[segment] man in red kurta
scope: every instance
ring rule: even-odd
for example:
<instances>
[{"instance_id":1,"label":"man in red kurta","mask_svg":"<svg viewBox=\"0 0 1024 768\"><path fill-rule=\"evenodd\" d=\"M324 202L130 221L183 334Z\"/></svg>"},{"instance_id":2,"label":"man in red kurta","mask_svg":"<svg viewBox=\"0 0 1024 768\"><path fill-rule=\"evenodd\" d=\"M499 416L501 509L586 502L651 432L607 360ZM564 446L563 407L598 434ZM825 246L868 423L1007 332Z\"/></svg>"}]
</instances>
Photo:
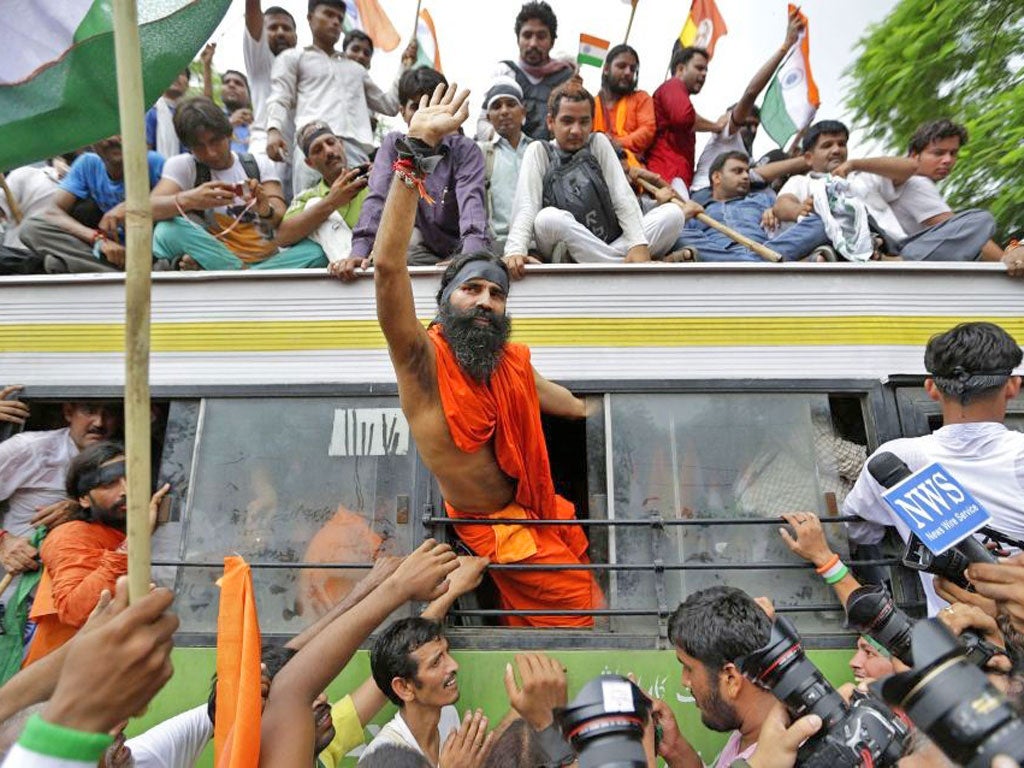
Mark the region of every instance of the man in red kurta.
<instances>
[{"instance_id":1,"label":"man in red kurta","mask_svg":"<svg viewBox=\"0 0 1024 768\"><path fill-rule=\"evenodd\" d=\"M445 272L438 297L439 314L429 333L418 320L404 254L411 235L421 183L434 167L441 138L457 129L467 116L466 91L457 96L452 88L436 91L430 105L420 107L411 121L385 205L374 254L374 276L378 317L395 369L401 404L422 459L437 479L451 516L464 520L496 519L513 521L499 524L460 524L457 532L475 553L500 563L587 565L587 539L578 526L566 525L523 526L514 521L532 519L572 521L573 505L555 495L539 413L583 419L586 403L534 371L527 348L506 342L511 324L504 310L510 275L502 262L487 252L456 256ZM603 605L603 595L588 570L492 571L503 609L588 611ZM594 621L590 615L504 616L508 624L540 626L590 626Z\"/></svg>"}]
</instances>

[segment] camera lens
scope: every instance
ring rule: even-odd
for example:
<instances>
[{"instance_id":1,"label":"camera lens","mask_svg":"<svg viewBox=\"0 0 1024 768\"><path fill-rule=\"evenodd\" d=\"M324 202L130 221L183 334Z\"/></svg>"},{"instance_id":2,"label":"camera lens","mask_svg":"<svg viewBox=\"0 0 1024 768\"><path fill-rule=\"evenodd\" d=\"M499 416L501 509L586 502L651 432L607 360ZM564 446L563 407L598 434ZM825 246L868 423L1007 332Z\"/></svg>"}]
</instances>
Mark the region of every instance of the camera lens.
<instances>
[{"instance_id":1,"label":"camera lens","mask_svg":"<svg viewBox=\"0 0 1024 768\"><path fill-rule=\"evenodd\" d=\"M647 761L642 742L644 728L650 713L649 699L629 679L616 675L602 675L588 682L566 708L555 713L556 720L565 737L577 753L580 768L645 768Z\"/></svg>"},{"instance_id":2,"label":"camera lens","mask_svg":"<svg viewBox=\"0 0 1024 768\"><path fill-rule=\"evenodd\" d=\"M860 633L868 635L901 661L909 665L913 665L911 648L911 633L913 623L905 613L897 607L885 588L879 585L867 585L859 588L849 595L845 608L848 626Z\"/></svg>"}]
</instances>

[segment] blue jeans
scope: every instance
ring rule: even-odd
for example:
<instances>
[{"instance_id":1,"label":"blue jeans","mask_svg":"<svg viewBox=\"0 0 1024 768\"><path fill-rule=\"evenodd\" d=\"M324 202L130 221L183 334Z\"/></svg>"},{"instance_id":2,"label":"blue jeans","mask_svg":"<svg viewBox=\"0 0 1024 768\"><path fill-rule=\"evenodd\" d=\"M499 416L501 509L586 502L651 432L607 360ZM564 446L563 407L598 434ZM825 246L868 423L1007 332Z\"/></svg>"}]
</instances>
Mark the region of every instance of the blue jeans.
<instances>
[{"instance_id":1,"label":"blue jeans","mask_svg":"<svg viewBox=\"0 0 1024 768\"><path fill-rule=\"evenodd\" d=\"M784 261L794 261L804 258L817 247L829 243L822 221L817 215L809 215L783 232L766 239L763 229L758 238L753 231L742 231L745 235L780 254ZM718 262L741 261L760 262L764 260L745 247L735 242L723 234L702 224L691 228L690 223L700 223L690 220L673 247L674 251L685 246L697 248L700 262Z\"/></svg>"}]
</instances>

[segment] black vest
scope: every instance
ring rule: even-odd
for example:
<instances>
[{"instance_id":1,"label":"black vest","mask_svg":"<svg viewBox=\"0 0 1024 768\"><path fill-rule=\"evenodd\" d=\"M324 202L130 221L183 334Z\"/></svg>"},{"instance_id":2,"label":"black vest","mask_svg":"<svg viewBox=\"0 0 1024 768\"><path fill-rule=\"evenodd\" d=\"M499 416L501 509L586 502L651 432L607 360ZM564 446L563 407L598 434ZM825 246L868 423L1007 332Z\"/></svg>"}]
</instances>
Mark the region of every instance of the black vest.
<instances>
[{"instance_id":1,"label":"black vest","mask_svg":"<svg viewBox=\"0 0 1024 768\"><path fill-rule=\"evenodd\" d=\"M525 134L534 139L546 140L551 138L546 122L548 98L554 89L570 79L574 71L572 67L567 67L549 75L536 84L532 83L525 73L513 62L509 60L501 62L510 67L524 95L524 106L526 114L526 120L522 130Z\"/></svg>"}]
</instances>

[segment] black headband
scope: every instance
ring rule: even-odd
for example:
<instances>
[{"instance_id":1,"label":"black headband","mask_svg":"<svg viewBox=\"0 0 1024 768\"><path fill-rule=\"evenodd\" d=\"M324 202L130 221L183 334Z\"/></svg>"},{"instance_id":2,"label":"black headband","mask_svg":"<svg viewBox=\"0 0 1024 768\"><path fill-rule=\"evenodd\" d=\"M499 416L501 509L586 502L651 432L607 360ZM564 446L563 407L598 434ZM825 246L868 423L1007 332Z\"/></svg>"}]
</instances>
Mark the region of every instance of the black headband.
<instances>
[{"instance_id":1,"label":"black headband","mask_svg":"<svg viewBox=\"0 0 1024 768\"><path fill-rule=\"evenodd\" d=\"M125 462L123 459L102 466L86 472L79 476L75 490L77 496L83 496L98 487L109 484L125 477Z\"/></svg>"},{"instance_id":2,"label":"black headband","mask_svg":"<svg viewBox=\"0 0 1024 768\"><path fill-rule=\"evenodd\" d=\"M442 306L448 302L452 293L459 287L472 279L481 278L496 284L507 294L509 289L508 275L505 270L493 261L481 259L475 259L462 266L444 289L441 298Z\"/></svg>"},{"instance_id":3,"label":"black headband","mask_svg":"<svg viewBox=\"0 0 1024 768\"><path fill-rule=\"evenodd\" d=\"M333 131L325 124L321 124L319 127L309 132L308 134L301 136L301 147L303 154L308 156L310 148L316 139L324 135L335 135Z\"/></svg>"},{"instance_id":4,"label":"black headband","mask_svg":"<svg viewBox=\"0 0 1024 768\"><path fill-rule=\"evenodd\" d=\"M951 372L929 372L934 377L955 379L963 383L975 376L991 376L1008 377L1012 375L1012 369L1008 369L985 371L968 371L962 366L957 365L953 368Z\"/></svg>"}]
</instances>

